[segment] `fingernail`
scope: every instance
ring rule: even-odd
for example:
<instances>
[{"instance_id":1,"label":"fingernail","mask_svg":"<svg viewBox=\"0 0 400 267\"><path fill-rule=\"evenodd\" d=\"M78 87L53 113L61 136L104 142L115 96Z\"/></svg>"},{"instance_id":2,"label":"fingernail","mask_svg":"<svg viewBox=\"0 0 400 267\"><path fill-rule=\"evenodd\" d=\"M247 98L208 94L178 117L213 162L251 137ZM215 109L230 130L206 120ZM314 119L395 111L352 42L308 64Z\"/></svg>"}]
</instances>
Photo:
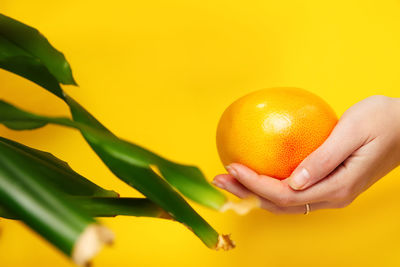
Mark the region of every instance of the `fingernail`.
<instances>
[{"instance_id":1,"label":"fingernail","mask_svg":"<svg viewBox=\"0 0 400 267\"><path fill-rule=\"evenodd\" d=\"M235 169L228 165L228 166L225 167L229 174L236 178L237 178L237 171Z\"/></svg>"},{"instance_id":2,"label":"fingernail","mask_svg":"<svg viewBox=\"0 0 400 267\"><path fill-rule=\"evenodd\" d=\"M298 173L294 175L294 177L290 180L289 184L293 189L297 190L302 189L310 178L310 175L306 168L302 168Z\"/></svg>"},{"instance_id":3,"label":"fingernail","mask_svg":"<svg viewBox=\"0 0 400 267\"><path fill-rule=\"evenodd\" d=\"M223 184L216 180L213 180L212 183L216 186L222 189L226 189L225 188L224 184Z\"/></svg>"}]
</instances>

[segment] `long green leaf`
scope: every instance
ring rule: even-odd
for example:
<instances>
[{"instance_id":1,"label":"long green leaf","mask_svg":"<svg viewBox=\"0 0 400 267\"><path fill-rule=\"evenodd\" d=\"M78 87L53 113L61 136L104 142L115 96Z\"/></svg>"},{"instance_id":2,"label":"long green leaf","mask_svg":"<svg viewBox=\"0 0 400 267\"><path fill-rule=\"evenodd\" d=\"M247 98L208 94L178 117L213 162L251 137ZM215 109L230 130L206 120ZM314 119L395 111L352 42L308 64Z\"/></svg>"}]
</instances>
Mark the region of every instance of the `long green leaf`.
<instances>
[{"instance_id":1,"label":"long green leaf","mask_svg":"<svg viewBox=\"0 0 400 267\"><path fill-rule=\"evenodd\" d=\"M186 225L210 248L218 248L221 246L227 248L231 246L229 239L224 239L200 216L194 211L191 207L165 180L160 177L150 168L148 160L155 155L146 150L119 139L110 133L100 129L100 127L90 127L77 121L71 121L65 118L48 117L36 115L21 110L3 101L0 101L0 123L12 121L17 124L20 121L31 121L39 123L53 123L75 128L80 130L90 145L112 172L122 180L135 188L171 215L176 220ZM81 112L81 109L75 109L74 112ZM74 113L75 118L81 114ZM132 150L138 153L132 155Z\"/></svg>"},{"instance_id":2,"label":"long green leaf","mask_svg":"<svg viewBox=\"0 0 400 267\"><path fill-rule=\"evenodd\" d=\"M62 90L57 79L53 76L42 62L35 58L31 56L26 52L0 35L0 67L11 72L26 78L26 79L30 80L47 89L59 97L63 98ZM0 29L1 27L1 18L0 20Z\"/></svg>"},{"instance_id":3,"label":"long green leaf","mask_svg":"<svg viewBox=\"0 0 400 267\"><path fill-rule=\"evenodd\" d=\"M8 103L0 100L0 119L6 127L16 130L33 129L42 127L48 123L46 121L42 120L37 116L19 109Z\"/></svg>"},{"instance_id":4,"label":"long green leaf","mask_svg":"<svg viewBox=\"0 0 400 267\"><path fill-rule=\"evenodd\" d=\"M209 184L199 169L193 166L188 166L174 163L163 158L141 147L118 138L110 132L86 111L86 110L70 97L66 95L66 99L71 109L71 111L76 122L72 122L66 118L51 118L39 116L22 110L1 100L0 103L0 121L8 127L15 129L24 129L27 123L39 127L43 126L48 123L55 123L77 128L86 132L86 138L93 149L92 143L97 142L100 140L106 139L103 145L113 151L113 146L119 147L118 151L123 151L123 157L134 165L148 168L155 165L158 168L165 179L185 196L203 205L219 210L228 201L224 195ZM95 136L92 141L88 141L88 132L92 132Z\"/></svg>"},{"instance_id":5,"label":"long green leaf","mask_svg":"<svg viewBox=\"0 0 400 267\"><path fill-rule=\"evenodd\" d=\"M2 15L0 22L0 36L5 40L0 48L4 47L5 55L0 60L0 66L35 82L62 99L68 104L73 115L74 122L64 118L52 118L34 115L18 110L14 110L6 116L0 113L0 119L7 127L18 130L42 127L47 123L54 123L79 129L91 146L105 163L118 177L142 192L147 192L147 196L169 212L178 220L190 227L208 246L213 247L217 238L215 231L166 183L156 173L160 173L166 181L187 197L204 205L219 210L223 209L227 201L224 195L209 184L199 169L195 167L178 164L167 160L143 148L117 138L89 113L54 84L54 80L67 84L74 84L70 67L62 54L52 47L44 37L36 30L24 24ZM174 200L190 208L186 211L192 214L196 220L190 220L184 212L173 206ZM149 181L163 181L156 183L156 190L152 189L143 178L137 176L140 175L149 175ZM10 55L21 58L19 66L15 66L15 61ZM161 199L156 196L165 193L170 198ZM29 56L35 60L30 62L24 58ZM38 62L40 67L35 66L34 61ZM7 103L2 103L4 108ZM10 105L5 109L10 110Z\"/></svg>"},{"instance_id":6,"label":"long green leaf","mask_svg":"<svg viewBox=\"0 0 400 267\"><path fill-rule=\"evenodd\" d=\"M94 217L104 217L127 216L144 217L165 218L169 218L168 214L152 201L144 198L123 198L101 197L72 197L74 198L69 198L73 203L90 215ZM0 217L11 219L19 219L18 216L11 212L0 206Z\"/></svg>"},{"instance_id":7,"label":"long green leaf","mask_svg":"<svg viewBox=\"0 0 400 267\"><path fill-rule=\"evenodd\" d=\"M46 182L52 185L61 191L69 195L80 196L111 197L117 197L120 195L113 191L104 189L77 173L65 162L47 152L35 149L14 141L1 137L0 138L0 143L4 143L12 147L19 153L34 163L30 168L33 168L42 174L42 178L46 180Z\"/></svg>"},{"instance_id":8,"label":"long green leaf","mask_svg":"<svg viewBox=\"0 0 400 267\"><path fill-rule=\"evenodd\" d=\"M48 43L48 41L36 30L24 24L6 16L0 14L0 66L24 77L40 85L65 101L70 107L74 120L112 135L113 134L81 106L72 99L65 96L57 82L65 83L64 80L73 81L71 70L64 56ZM131 158L140 161L145 161L145 165L153 165L162 175L166 180L186 197L203 205L216 209L220 209L225 204L227 200L223 194L211 186L199 169L193 166L188 166L172 162L163 158L135 145L131 145L129 154ZM4 123L9 127L15 129L32 129L43 126L40 122L33 122L31 117L29 121L9 121Z\"/></svg>"},{"instance_id":9,"label":"long green leaf","mask_svg":"<svg viewBox=\"0 0 400 267\"><path fill-rule=\"evenodd\" d=\"M77 205L89 213L92 217L107 217L124 216L147 217L163 218L167 219L171 217L162 209L156 204L148 199L144 198L120 198L98 197L75 197L71 199Z\"/></svg>"},{"instance_id":10,"label":"long green leaf","mask_svg":"<svg viewBox=\"0 0 400 267\"><path fill-rule=\"evenodd\" d=\"M29 167L31 171L33 170L40 174L42 180L58 189L61 192L69 196L69 200L73 202L87 213L94 217L111 217L120 215L135 216L158 217L169 217L158 205L147 199L141 198L118 198L119 194L113 191L105 190L74 171L66 162L61 160L50 153L29 147L17 142L1 137L0 138L0 145L3 144L13 149L15 154L29 163ZM16 215L0 206L0 217L16 219Z\"/></svg>"},{"instance_id":11,"label":"long green leaf","mask_svg":"<svg viewBox=\"0 0 400 267\"><path fill-rule=\"evenodd\" d=\"M29 57L10 57L6 58L0 59L0 68L2 68L30 80L43 87L51 89L51 91L55 92L59 97L62 97L62 92L58 82L54 78L42 64L34 59Z\"/></svg>"},{"instance_id":12,"label":"long green leaf","mask_svg":"<svg viewBox=\"0 0 400 267\"><path fill-rule=\"evenodd\" d=\"M226 197L219 191L210 185L202 173L197 167L178 164L165 159L139 146L123 140L119 139L114 135L110 134L110 139L113 139L121 144L124 149L125 157L129 157L129 161L139 166L145 167L156 166L166 180L185 196L205 206L219 210L227 201ZM67 95L65 95L65 100L70 108L74 121L99 129L104 129L105 127L101 124L95 118L73 99ZM96 140L90 141L89 137L83 133L90 145L94 148L92 144Z\"/></svg>"},{"instance_id":13,"label":"long green leaf","mask_svg":"<svg viewBox=\"0 0 400 267\"><path fill-rule=\"evenodd\" d=\"M21 220L48 240L67 255L71 256L77 263L86 263L88 259L86 256L82 258L80 252L76 248L86 231L97 224L95 220L73 203L64 197L63 193L49 184L42 178L42 174L33 167L36 163L29 160L13 147L3 142L0 142L0 205L20 218Z\"/></svg>"},{"instance_id":14,"label":"long green leaf","mask_svg":"<svg viewBox=\"0 0 400 267\"><path fill-rule=\"evenodd\" d=\"M72 75L72 72L69 64L62 53L55 49L48 41L48 40L35 29L4 15L0 14L0 37L12 43L16 48L24 51L28 55L36 60L45 66L49 72L54 76L59 83L77 85ZM0 51L4 49L0 41ZM56 94L60 92L52 91L54 89L47 88Z\"/></svg>"},{"instance_id":15,"label":"long green leaf","mask_svg":"<svg viewBox=\"0 0 400 267\"><path fill-rule=\"evenodd\" d=\"M8 210L1 205L0 206L0 216L1 218L12 219L18 219L18 216L16 215L12 212Z\"/></svg>"}]
</instances>

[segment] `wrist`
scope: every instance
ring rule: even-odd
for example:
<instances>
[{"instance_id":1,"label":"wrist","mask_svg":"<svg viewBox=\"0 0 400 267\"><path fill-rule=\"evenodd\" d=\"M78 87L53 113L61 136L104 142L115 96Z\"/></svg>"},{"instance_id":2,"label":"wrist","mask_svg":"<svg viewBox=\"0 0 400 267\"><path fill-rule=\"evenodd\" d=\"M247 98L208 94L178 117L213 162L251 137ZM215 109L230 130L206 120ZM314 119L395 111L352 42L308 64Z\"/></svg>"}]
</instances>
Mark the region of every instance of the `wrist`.
<instances>
[{"instance_id":1,"label":"wrist","mask_svg":"<svg viewBox=\"0 0 400 267\"><path fill-rule=\"evenodd\" d=\"M395 142L398 151L397 156L398 154L398 164L400 164L400 98L391 98L393 101L394 122L397 126L396 128L397 130L395 134L397 142Z\"/></svg>"},{"instance_id":2,"label":"wrist","mask_svg":"<svg viewBox=\"0 0 400 267\"><path fill-rule=\"evenodd\" d=\"M393 108L395 113L400 120L400 98L392 98L394 106L394 108Z\"/></svg>"}]
</instances>

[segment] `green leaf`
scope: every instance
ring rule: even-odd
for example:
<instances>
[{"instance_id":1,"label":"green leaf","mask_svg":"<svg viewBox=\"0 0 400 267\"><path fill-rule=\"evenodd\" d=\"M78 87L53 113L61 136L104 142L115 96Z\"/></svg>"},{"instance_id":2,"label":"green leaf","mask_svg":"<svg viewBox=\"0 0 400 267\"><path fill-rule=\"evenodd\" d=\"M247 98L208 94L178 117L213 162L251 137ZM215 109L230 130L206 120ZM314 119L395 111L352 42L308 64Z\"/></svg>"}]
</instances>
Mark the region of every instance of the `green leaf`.
<instances>
[{"instance_id":1,"label":"green leaf","mask_svg":"<svg viewBox=\"0 0 400 267\"><path fill-rule=\"evenodd\" d=\"M71 199L77 205L81 208L88 212L91 216L96 217L104 217L127 216L145 217L164 218L170 218L167 213L156 204L150 200L145 198L118 198L96 197L76 197Z\"/></svg>"},{"instance_id":2,"label":"green leaf","mask_svg":"<svg viewBox=\"0 0 400 267\"><path fill-rule=\"evenodd\" d=\"M89 227L96 227L97 222L72 202L67 199L61 191L47 183L42 174L34 167L37 163L32 161L27 157L13 147L3 142L0 142L0 204L5 210L10 211L23 221L27 225L32 228L66 254L70 256L78 263L86 263L89 258L79 256L81 247L77 246ZM94 238L101 238L100 233L94 232Z\"/></svg>"},{"instance_id":3,"label":"green leaf","mask_svg":"<svg viewBox=\"0 0 400 267\"><path fill-rule=\"evenodd\" d=\"M57 80L42 63L40 60L31 56L26 52L11 42L0 35L0 67L11 72L21 76L47 89L59 97L63 98L62 90Z\"/></svg>"},{"instance_id":4,"label":"green leaf","mask_svg":"<svg viewBox=\"0 0 400 267\"><path fill-rule=\"evenodd\" d=\"M0 121L7 126L12 122L22 127L18 128L22 130L25 123L30 122L35 123L39 126L49 123L54 123L76 128L86 133L85 137L93 149L98 142L110 153L116 154L114 156L120 157L134 165L147 168L156 166L164 178L173 186L185 196L194 201L211 208L219 210L227 201L226 197L219 191L212 187L201 172L197 167L177 164L167 160L141 147L118 138L114 135L89 114L86 110L70 97L66 95L66 100L70 108L76 122L71 121L66 118L51 118L35 115L19 109L5 102L0 100Z\"/></svg>"},{"instance_id":5,"label":"green leaf","mask_svg":"<svg viewBox=\"0 0 400 267\"><path fill-rule=\"evenodd\" d=\"M19 157L30 163L29 168L41 175L41 179L61 192L69 196L69 200L73 202L87 213L94 217L112 217L120 215L133 216L160 217L169 217L158 205L147 199L141 198L119 198L116 192L103 189L77 173L69 166L67 162L61 160L50 153L32 148L6 138L0 137L0 146L3 144L12 148ZM17 216L0 205L0 217L12 219L18 218Z\"/></svg>"},{"instance_id":6,"label":"green leaf","mask_svg":"<svg viewBox=\"0 0 400 267\"><path fill-rule=\"evenodd\" d=\"M14 56L15 57L0 58L0 67L11 72L21 76L47 89L59 97L63 99L63 94L60 86L58 82L48 71L46 67L36 60L30 57L18 56L20 57ZM1 50L1 43L0 48Z\"/></svg>"},{"instance_id":7,"label":"green leaf","mask_svg":"<svg viewBox=\"0 0 400 267\"><path fill-rule=\"evenodd\" d=\"M69 198L73 203L90 215L94 217L104 217L127 216L145 217L164 218L169 218L167 213L157 205L148 199L142 198L123 198L101 197L72 197L74 198ZM0 217L11 219L18 219L20 218L0 205Z\"/></svg>"},{"instance_id":8,"label":"green leaf","mask_svg":"<svg viewBox=\"0 0 400 267\"><path fill-rule=\"evenodd\" d=\"M16 130L33 129L42 127L48 123L44 120L39 120L41 118L31 113L26 112L4 101L0 100L0 121L6 126L12 129Z\"/></svg>"},{"instance_id":9,"label":"green leaf","mask_svg":"<svg viewBox=\"0 0 400 267\"><path fill-rule=\"evenodd\" d=\"M101 129L101 127L91 127L80 122L80 116L84 118L87 112L82 108L71 108L74 118L78 121L71 121L65 118L48 117L35 115L18 109L10 104L5 104L0 100L0 118L0 122L5 121L10 121L12 117L16 121L20 120L25 121L31 119L37 122L53 123L79 129L92 148L115 175L128 184L135 188L167 212L176 220L186 225L190 229L210 248L216 248L223 246L230 247L229 239L221 239L221 237L202 217L198 215L184 199L163 179L154 172L150 167L151 161L156 159L155 154L132 144L119 139L112 134ZM69 98L72 107L73 100Z\"/></svg>"},{"instance_id":10,"label":"green leaf","mask_svg":"<svg viewBox=\"0 0 400 267\"><path fill-rule=\"evenodd\" d=\"M79 122L85 125L101 130L105 129L104 133L109 135L109 142L119 147L119 151L123 151L123 155L118 155L135 165L148 168L152 167L156 167L167 181L180 192L185 196L198 203L211 208L219 210L227 201L226 196L209 184L202 173L197 167L179 164L170 161L163 158L158 155L139 146L118 138L107 129L79 104L66 94L64 99L70 108L74 121ZM92 147L96 143L98 138L91 138L88 134L83 132L84 136ZM110 151L113 149L111 146Z\"/></svg>"},{"instance_id":11,"label":"green leaf","mask_svg":"<svg viewBox=\"0 0 400 267\"><path fill-rule=\"evenodd\" d=\"M40 128L48 123L52 123L79 129L90 145L112 172L122 180L136 188L151 200L169 213L172 217L188 226L207 246L215 248L231 246L229 238L218 235L216 231L193 210L186 202L170 185L172 185L187 197L211 208L220 209L224 206L226 199L224 195L209 184L201 172L196 167L183 165L171 162L143 148L120 139L107 129L80 105L66 95L56 83L75 84L70 67L63 54L53 48L47 40L36 30L24 24L0 14L0 67L20 75L38 84L62 99L69 105L74 121L61 117L48 117L35 115L18 109L0 100L0 122L10 128L18 130ZM164 177L159 177L158 172Z\"/></svg>"},{"instance_id":12,"label":"green leaf","mask_svg":"<svg viewBox=\"0 0 400 267\"><path fill-rule=\"evenodd\" d=\"M0 217L3 218L10 219L14 219L12 220L18 219L18 216L17 216L0 205Z\"/></svg>"},{"instance_id":13,"label":"green leaf","mask_svg":"<svg viewBox=\"0 0 400 267\"><path fill-rule=\"evenodd\" d=\"M81 106L71 98L67 98L57 83L63 81L57 73L64 73L63 77L68 77L69 81L73 81L69 65L62 54L55 49L38 31L24 24L0 14L0 67L7 69L28 79L40 85L64 100L70 107L72 114L75 114L74 119L80 123L103 131L104 134L108 134L116 138L112 133ZM157 168L167 181L185 196L194 201L211 208L218 209L227 201L225 196L219 191L209 184L199 169L193 166L188 166L174 163L136 145L130 143L127 153L130 161L139 166L146 167L150 165ZM38 122L37 118L30 118L28 122L20 120L18 121L4 121L3 123L8 127L16 130L37 128L45 125L45 121ZM62 70L66 70L66 75Z\"/></svg>"},{"instance_id":14,"label":"green leaf","mask_svg":"<svg viewBox=\"0 0 400 267\"><path fill-rule=\"evenodd\" d=\"M192 200L204 206L218 210L222 208L227 201L226 196L213 187L205 178L199 167L177 164L162 158L158 158L152 163L152 166L156 166L164 178L182 194Z\"/></svg>"},{"instance_id":15,"label":"green leaf","mask_svg":"<svg viewBox=\"0 0 400 267\"><path fill-rule=\"evenodd\" d=\"M0 137L0 143L4 143L8 145L35 164L30 168L33 168L42 174L42 178L48 183L55 187L59 190L67 194L77 196L115 197L119 197L118 193L113 191L104 189L74 171L66 162L61 160L50 153L32 148L8 139Z\"/></svg>"},{"instance_id":16,"label":"green leaf","mask_svg":"<svg viewBox=\"0 0 400 267\"><path fill-rule=\"evenodd\" d=\"M16 130L30 130L39 128L44 126L48 123L41 123L33 121L15 121L17 122L11 121L7 121L9 122L4 122L4 125L11 129Z\"/></svg>"},{"instance_id":17,"label":"green leaf","mask_svg":"<svg viewBox=\"0 0 400 267\"><path fill-rule=\"evenodd\" d=\"M59 83L77 85L72 75L72 72L69 64L62 53L55 49L39 31L18 21L4 15L0 14L0 37L1 37L11 43L16 47L14 50L21 49L28 55L42 64L48 71ZM1 41L0 42L0 51L6 48ZM7 56L12 57L15 55L8 53ZM57 93L48 88L45 88L55 93ZM8 48L8 52L13 51ZM19 57L20 53L15 54Z\"/></svg>"}]
</instances>

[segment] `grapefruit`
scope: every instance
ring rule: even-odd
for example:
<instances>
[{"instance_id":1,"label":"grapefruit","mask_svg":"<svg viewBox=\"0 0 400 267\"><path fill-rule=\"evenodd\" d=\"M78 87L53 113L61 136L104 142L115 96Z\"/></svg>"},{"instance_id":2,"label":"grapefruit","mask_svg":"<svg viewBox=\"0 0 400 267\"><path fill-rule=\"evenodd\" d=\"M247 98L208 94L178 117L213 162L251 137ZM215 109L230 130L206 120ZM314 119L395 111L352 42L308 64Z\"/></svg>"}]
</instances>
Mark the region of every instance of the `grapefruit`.
<instances>
[{"instance_id":1,"label":"grapefruit","mask_svg":"<svg viewBox=\"0 0 400 267\"><path fill-rule=\"evenodd\" d=\"M305 158L325 141L336 124L338 119L332 108L320 97L303 89L295 88L271 88L257 91L244 96L232 103L224 112L219 122L217 130L217 149L222 162L225 166L235 162L245 165L260 174L267 175L279 179L286 179L301 162Z\"/></svg>"}]
</instances>

